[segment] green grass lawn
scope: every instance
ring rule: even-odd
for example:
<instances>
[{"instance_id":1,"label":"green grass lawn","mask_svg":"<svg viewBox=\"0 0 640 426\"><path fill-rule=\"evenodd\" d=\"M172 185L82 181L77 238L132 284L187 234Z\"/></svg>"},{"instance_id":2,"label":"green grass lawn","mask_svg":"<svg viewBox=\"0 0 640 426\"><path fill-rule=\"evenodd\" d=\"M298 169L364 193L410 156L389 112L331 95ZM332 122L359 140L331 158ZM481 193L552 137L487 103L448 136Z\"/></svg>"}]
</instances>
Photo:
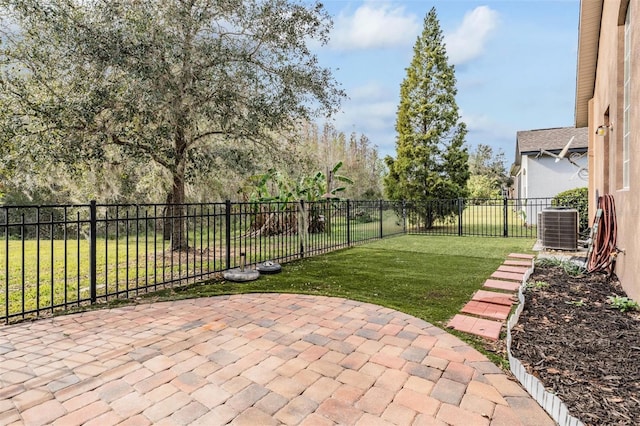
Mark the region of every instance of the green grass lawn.
<instances>
[{"instance_id":1,"label":"green grass lawn","mask_svg":"<svg viewBox=\"0 0 640 426\"><path fill-rule=\"evenodd\" d=\"M245 283L215 282L162 291L152 297L183 298L254 292L275 292L312 294L342 297L389 307L415 316L442 327L448 319L457 313L511 252L530 253L534 240L522 239L409 235L384 239L363 245L285 264L281 274L261 276L259 280Z\"/></svg>"}]
</instances>

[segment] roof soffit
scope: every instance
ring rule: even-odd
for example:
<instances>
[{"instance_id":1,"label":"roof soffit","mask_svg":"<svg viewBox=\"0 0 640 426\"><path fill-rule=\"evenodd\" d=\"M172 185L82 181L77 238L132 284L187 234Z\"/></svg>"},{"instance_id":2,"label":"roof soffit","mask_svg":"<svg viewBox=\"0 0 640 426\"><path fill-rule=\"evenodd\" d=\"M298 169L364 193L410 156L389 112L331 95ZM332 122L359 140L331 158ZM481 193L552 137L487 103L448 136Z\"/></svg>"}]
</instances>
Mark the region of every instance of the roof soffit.
<instances>
[{"instance_id":1,"label":"roof soffit","mask_svg":"<svg viewBox=\"0 0 640 426\"><path fill-rule=\"evenodd\" d=\"M575 127L584 127L588 126L588 102L593 96L594 92L602 14L603 0L581 0L580 9L577 63L576 86Z\"/></svg>"}]
</instances>

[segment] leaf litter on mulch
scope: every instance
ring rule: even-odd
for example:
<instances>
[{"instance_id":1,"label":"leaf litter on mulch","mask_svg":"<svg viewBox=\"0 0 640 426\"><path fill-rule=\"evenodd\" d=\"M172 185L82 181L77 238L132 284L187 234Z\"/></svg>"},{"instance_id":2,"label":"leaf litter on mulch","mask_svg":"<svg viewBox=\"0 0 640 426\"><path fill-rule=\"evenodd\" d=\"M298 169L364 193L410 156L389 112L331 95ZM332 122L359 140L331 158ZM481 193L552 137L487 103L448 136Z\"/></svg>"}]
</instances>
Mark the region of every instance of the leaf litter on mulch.
<instances>
[{"instance_id":1,"label":"leaf litter on mulch","mask_svg":"<svg viewBox=\"0 0 640 426\"><path fill-rule=\"evenodd\" d=\"M537 266L529 279L525 299L525 306L518 322L513 331L512 352L515 357L521 360L530 373L539 378L547 390L555 393L567 406L571 414L587 425L636 425L640 420L640 314L636 311L620 312L608 303L608 296L626 296L618 280L603 274L572 276L566 273L564 268L557 265Z\"/></svg>"}]
</instances>

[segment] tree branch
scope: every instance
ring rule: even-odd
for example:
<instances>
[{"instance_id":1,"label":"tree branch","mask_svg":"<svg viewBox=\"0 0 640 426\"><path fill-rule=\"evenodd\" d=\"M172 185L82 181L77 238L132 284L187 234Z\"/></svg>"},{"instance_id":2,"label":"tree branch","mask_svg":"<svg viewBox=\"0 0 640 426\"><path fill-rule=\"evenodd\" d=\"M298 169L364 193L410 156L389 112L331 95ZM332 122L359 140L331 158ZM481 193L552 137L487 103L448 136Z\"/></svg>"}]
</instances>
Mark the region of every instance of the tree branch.
<instances>
[{"instance_id":1,"label":"tree branch","mask_svg":"<svg viewBox=\"0 0 640 426\"><path fill-rule=\"evenodd\" d=\"M159 156L155 152L151 146L146 146L139 143L133 143L121 140L118 135L111 135L111 140L113 145L127 147L133 147L139 149L143 151L159 164L169 170L172 170L172 165L168 162Z\"/></svg>"},{"instance_id":2,"label":"tree branch","mask_svg":"<svg viewBox=\"0 0 640 426\"><path fill-rule=\"evenodd\" d=\"M210 130L212 131L207 131L198 135L193 138L192 139L192 143L194 144L200 140L209 136L216 135L224 135L228 133L220 130Z\"/></svg>"}]
</instances>

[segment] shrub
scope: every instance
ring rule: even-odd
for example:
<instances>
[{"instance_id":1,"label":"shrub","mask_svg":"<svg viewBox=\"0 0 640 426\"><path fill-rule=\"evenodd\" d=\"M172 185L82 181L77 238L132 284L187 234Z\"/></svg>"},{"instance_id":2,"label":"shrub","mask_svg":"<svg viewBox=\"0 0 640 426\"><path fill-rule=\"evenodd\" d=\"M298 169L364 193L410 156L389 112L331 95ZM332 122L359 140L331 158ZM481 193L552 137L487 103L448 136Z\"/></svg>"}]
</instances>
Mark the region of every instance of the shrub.
<instances>
[{"instance_id":1,"label":"shrub","mask_svg":"<svg viewBox=\"0 0 640 426\"><path fill-rule=\"evenodd\" d=\"M579 217L579 233L584 234L588 229L588 188L583 187L569 190L560 193L555 196L552 201L552 206L560 206L574 208L578 211Z\"/></svg>"}]
</instances>

